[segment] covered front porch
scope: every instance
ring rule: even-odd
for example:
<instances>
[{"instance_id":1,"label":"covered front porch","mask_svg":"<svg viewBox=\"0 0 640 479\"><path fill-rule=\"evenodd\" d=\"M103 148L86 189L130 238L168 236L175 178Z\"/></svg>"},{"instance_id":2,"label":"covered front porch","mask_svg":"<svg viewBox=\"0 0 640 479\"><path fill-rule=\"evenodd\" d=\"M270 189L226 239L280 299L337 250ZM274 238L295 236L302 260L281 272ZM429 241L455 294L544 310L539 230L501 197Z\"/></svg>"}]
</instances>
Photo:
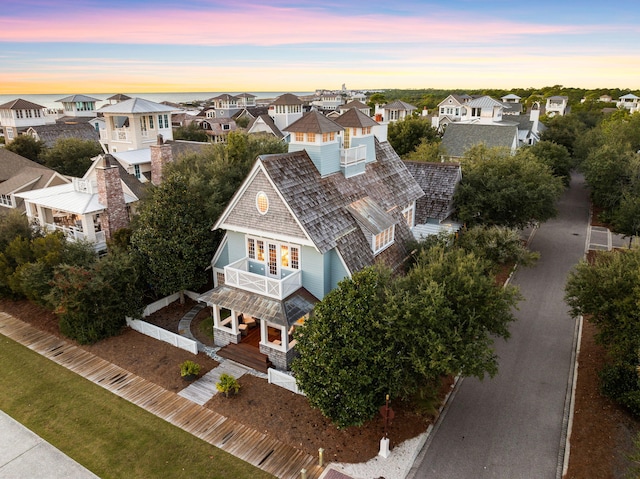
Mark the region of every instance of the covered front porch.
<instances>
[{"instance_id":1,"label":"covered front porch","mask_svg":"<svg viewBox=\"0 0 640 479\"><path fill-rule=\"evenodd\" d=\"M292 338L295 328L302 325L318 300L302 287L283 300L271 298L226 285L221 285L198 298L212 308L214 339L215 344L223 348L217 353L225 358L226 347L233 351L236 357L242 349L252 356L256 351L268 357L273 366L279 369L287 370L295 355L296 341ZM231 345L243 346L239 348ZM239 360L235 357L230 359Z\"/></svg>"}]
</instances>

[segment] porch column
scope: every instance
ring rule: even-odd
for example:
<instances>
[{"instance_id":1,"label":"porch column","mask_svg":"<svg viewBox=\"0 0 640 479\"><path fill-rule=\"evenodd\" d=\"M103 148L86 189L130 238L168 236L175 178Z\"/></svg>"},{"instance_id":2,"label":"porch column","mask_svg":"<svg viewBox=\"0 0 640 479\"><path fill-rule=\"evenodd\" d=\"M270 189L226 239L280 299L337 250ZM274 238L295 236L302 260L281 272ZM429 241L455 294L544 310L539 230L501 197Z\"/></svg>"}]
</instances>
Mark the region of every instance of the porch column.
<instances>
[{"instance_id":1,"label":"porch column","mask_svg":"<svg viewBox=\"0 0 640 479\"><path fill-rule=\"evenodd\" d=\"M261 344L267 344L268 342L268 328L267 321L263 320L261 322L260 320L261 336Z\"/></svg>"},{"instance_id":2,"label":"porch column","mask_svg":"<svg viewBox=\"0 0 640 479\"><path fill-rule=\"evenodd\" d=\"M288 334L288 330L286 327L282 327L281 330L281 343L285 351L288 351L289 347Z\"/></svg>"},{"instance_id":3,"label":"porch column","mask_svg":"<svg viewBox=\"0 0 640 479\"><path fill-rule=\"evenodd\" d=\"M92 242L95 242L95 230L93 222L93 214L82 215L81 220L82 228L82 232L85 238L86 239Z\"/></svg>"},{"instance_id":4,"label":"porch column","mask_svg":"<svg viewBox=\"0 0 640 479\"><path fill-rule=\"evenodd\" d=\"M238 314L235 310L231 310L231 316L232 320L231 323L232 333L237 334L238 334L239 330L238 328L239 322Z\"/></svg>"},{"instance_id":5,"label":"porch column","mask_svg":"<svg viewBox=\"0 0 640 479\"><path fill-rule=\"evenodd\" d=\"M213 315L214 327L218 328L220 325L220 311L218 305L213 305L212 308Z\"/></svg>"}]
</instances>

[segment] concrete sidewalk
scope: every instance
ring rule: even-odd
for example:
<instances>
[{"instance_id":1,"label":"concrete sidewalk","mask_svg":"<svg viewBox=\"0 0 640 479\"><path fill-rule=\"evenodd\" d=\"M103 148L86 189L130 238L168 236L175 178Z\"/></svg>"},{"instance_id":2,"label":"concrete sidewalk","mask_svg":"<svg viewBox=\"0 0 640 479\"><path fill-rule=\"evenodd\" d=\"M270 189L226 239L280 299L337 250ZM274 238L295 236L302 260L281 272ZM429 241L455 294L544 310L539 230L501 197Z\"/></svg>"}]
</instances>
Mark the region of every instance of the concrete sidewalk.
<instances>
[{"instance_id":1,"label":"concrete sidewalk","mask_svg":"<svg viewBox=\"0 0 640 479\"><path fill-rule=\"evenodd\" d=\"M0 410L0 479L22 479L26 478L37 479L99 479L98 477L12 418Z\"/></svg>"}]
</instances>

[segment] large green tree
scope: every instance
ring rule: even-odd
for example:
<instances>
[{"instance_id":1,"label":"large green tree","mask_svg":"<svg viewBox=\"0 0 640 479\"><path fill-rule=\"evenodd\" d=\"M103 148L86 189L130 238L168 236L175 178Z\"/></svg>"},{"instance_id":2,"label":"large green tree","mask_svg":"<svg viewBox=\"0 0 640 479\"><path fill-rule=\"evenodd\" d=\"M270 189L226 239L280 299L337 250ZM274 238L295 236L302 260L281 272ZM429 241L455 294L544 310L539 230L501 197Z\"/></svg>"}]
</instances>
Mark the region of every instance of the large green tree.
<instances>
[{"instance_id":1,"label":"large green tree","mask_svg":"<svg viewBox=\"0 0 640 479\"><path fill-rule=\"evenodd\" d=\"M174 140L184 140L200 142L210 142L210 137L197 123L193 122L186 126L181 126L173 130L173 136Z\"/></svg>"},{"instance_id":2,"label":"large green tree","mask_svg":"<svg viewBox=\"0 0 640 479\"><path fill-rule=\"evenodd\" d=\"M571 172L575 165L575 163L566 147L550 141L541 141L530 147L529 151L542 163L550 167L554 175L562 179L566 187L570 184L571 176Z\"/></svg>"},{"instance_id":3,"label":"large green tree","mask_svg":"<svg viewBox=\"0 0 640 479\"><path fill-rule=\"evenodd\" d=\"M393 349L393 342L389 336L389 318L386 314L390 276L388 271L369 267L345 279L316 306L312 315L296 335L299 357L291 364L298 383L313 407L317 408L338 427L361 425L373 417L384 402L386 394L395 393L394 378L399 372Z\"/></svg>"},{"instance_id":4,"label":"large green tree","mask_svg":"<svg viewBox=\"0 0 640 479\"><path fill-rule=\"evenodd\" d=\"M399 156L403 157L413 151L420 145L422 141L433 142L437 140L437 132L431 125L428 119L420 117L410 117L403 120L389 123L387 137L389 142Z\"/></svg>"},{"instance_id":5,"label":"large green tree","mask_svg":"<svg viewBox=\"0 0 640 479\"><path fill-rule=\"evenodd\" d=\"M86 172L92 163L92 159L103 152L102 148L98 142L90 140L84 140L76 138L61 138L55 142L54 146L43 151L41 155L41 159L43 164L63 175L78 177L82 177Z\"/></svg>"},{"instance_id":6,"label":"large green tree","mask_svg":"<svg viewBox=\"0 0 640 479\"><path fill-rule=\"evenodd\" d=\"M480 145L468 150L463 161L463 176L454 197L459 219L470 226L478 224L506 226L512 228L520 228L538 222L544 222L557 214L556 203L563 190L562 180L554 175L549 167L536 160L530 152L521 149L514 157L500 149L490 149Z\"/></svg>"},{"instance_id":7,"label":"large green tree","mask_svg":"<svg viewBox=\"0 0 640 479\"><path fill-rule=\"evenodd\" d=\"M45 146L44 142L37 140L30 135L20 135L15 138L10 143L5 146L6 149L31 160L36 162L41 163L40 154L44 150Z\"/></svg>"},{"instance_id":8,"label":"large green tree","mask_svg":"<svg viewBox=\"0 0 640 479\"><path fill-rule=\"evenodd\" d=\"M142 295L139 272L133 257L126 252L114 251L102 258L91 267L62 265L57 268L49 298L49 302L56 305L56 313L60 320L60 329L62 333L82 344L90 344L119 333L125 325L127 316L137 318L142 314Z\"/></svg>"},{"instance_id":9,"label":"large green tree","mask_svg":"<svg viewBox=\"0 0 640 479\"><path fill-rule=\"evenodd\" d=\"M627 407L637 415L640 414L640 332L640 249L634 248L628 250L598 253L592 265L582 261L570 275L566 287L566 300L574 317L583 316L598 327L597 340L606 347L608 361L601 373L602 387L604 393Z\"/></svg>"}]
</instances>

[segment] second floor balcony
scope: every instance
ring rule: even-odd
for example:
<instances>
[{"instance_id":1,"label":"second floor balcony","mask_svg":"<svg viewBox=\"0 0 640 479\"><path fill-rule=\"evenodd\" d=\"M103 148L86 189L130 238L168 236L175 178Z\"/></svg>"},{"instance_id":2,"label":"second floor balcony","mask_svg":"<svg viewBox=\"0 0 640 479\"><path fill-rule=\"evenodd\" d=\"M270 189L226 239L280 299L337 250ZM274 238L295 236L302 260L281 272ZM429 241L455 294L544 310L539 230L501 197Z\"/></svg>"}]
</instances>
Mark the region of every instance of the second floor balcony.
<instances>
[{"instance_id":1,"label":"second floor balcony","mask_svg":"<svg viewBox=\"0 0 640 479\"><path fill-rule=\"evenodd\" d=\"M302 286L302 278L301 271L280 270L279 278L251 271L251 261L247 256L224 267L225 277L225 284L234 287L280 300L284 299L297 290Z\"/></svg>"}]
</instances>

